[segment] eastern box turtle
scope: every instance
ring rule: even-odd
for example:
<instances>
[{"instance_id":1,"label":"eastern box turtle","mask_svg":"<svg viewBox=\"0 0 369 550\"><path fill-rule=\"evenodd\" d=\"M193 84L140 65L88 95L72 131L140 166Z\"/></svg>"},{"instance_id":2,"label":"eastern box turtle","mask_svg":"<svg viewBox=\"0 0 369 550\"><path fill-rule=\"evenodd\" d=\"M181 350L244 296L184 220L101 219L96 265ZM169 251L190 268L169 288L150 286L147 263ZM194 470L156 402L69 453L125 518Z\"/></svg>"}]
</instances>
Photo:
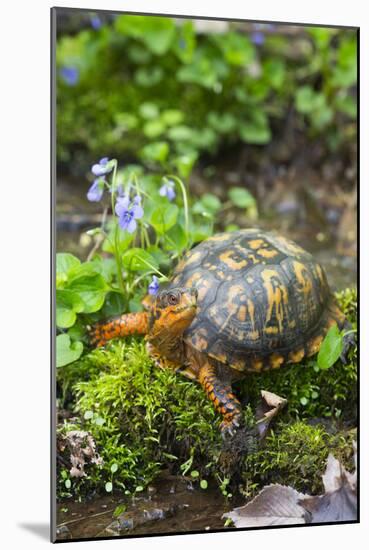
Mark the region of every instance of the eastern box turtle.
<instances>
[{"instance_id":1,"label":"eastern box turtle","mask_svg":"<svg viewBox=\"0 0 369 550\"><path fill-rule=\"evenodd\" d=\"M278 368L283 364L296 363L318 352L322 341L329 328L336 324L342 329L346 324L345 317L336 304L324 271L312 255L293 242L279 235L257 229L247 229L229 233L220 233L206 240L189 251L179 263L168 286L153 297L145 312L126 314L108 321L95 324L90 331L92 345L103 346L109 339L134 334L146 334L147 348L158 366L172 369L200 382L216 409L223 417L221 428L223 434L232 432L239 424L241 417L241 405L232 392L231 382L248 372L258 372Z\"/></svg>"}]
</instances>

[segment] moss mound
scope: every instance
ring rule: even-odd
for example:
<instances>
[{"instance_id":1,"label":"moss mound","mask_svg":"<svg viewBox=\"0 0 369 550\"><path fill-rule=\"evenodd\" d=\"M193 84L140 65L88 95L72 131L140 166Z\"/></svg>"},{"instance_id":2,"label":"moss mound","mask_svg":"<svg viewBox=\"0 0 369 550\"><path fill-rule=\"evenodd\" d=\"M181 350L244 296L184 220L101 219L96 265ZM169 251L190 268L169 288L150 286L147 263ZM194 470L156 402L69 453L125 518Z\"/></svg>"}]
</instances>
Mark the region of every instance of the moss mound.
<instances>
[{"instance_id":1,"label":"moss mound","mask_svg":"<svg viewBox=\"0 0 369 550\"><path fill-rule=\"evenodd\" d=\"M178 473L197 471L202 479L215 477L226 495L226 482L217 462L222 443L219 431L219 418L199 385L173 373L154 367L146 352L143 340L114 341L105 349L94 350L80 360L59 370L58 381L60 392L59 406L68 409L63 423L58 426L61 435L75 429L84 430L92 434L104 464L86 464L84 477L70 478L67 460L62 458L58 465L59 497L78 496L82 498L100 491L120 489L128 494L142 490L164 467ZM245 407L245 420L250 423L262 389L267 389L288 399L288 408L277 419L272 432L261 449L247 456L242 467L242 492L250 496L261 486L267 483L291 484L298 490L317 492L321 487L321 477L329 451L350 467L356 410L356 350L352 349L349 354L350 362L345 366L339 361L330 369L321 371L313 358L298 365L259 375L248 375L235 389L244 402L249 401L249 406ZM356 324L356 291L348 289L338 295L338 300L355 328Z\"/></svg>"}]
</instances>

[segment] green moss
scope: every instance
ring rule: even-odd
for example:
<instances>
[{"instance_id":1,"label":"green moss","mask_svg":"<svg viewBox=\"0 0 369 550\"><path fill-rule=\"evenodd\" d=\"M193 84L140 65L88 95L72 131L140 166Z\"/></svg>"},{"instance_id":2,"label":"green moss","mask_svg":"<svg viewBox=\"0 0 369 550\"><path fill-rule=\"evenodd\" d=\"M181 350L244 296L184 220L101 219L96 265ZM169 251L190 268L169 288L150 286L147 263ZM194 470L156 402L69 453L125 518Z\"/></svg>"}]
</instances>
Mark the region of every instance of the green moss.
<instances>
[{"instance_id":1,"label":"green moss","mask_svg":"<svg viewBox=\"0 0 369 550\"><path fill-rule=\"evenodd\" d=\"M291 486L300 491L312 494L323 492L322 477L325 470L328 454L331 453L350 470L352 469L352 443L356 438L356 430L343 430L333 434L328 432L322 424L310 425L302 421L291 423L283 423L278 425L278 429L267 438L262 450L247 457L243 471L244 490L250 497L256 489L270 483L278 483Z\"/></svg>"},{"instance_id":2,"label":"green moss","mask_svg":"<svg viewBox=\"0 0 369 550\"><path fill-rule=\"evenodd\" d=\"M65 493L65 486L68 470L64 465L59 469L60 496L76 495L81 497L96 491L103 491L107 482L113 482L113 488L131 492L140 490L156 476L160 469L168 468L177 473L198 470L201 478L215 477L220 482L225 479L216 461L222 445L219 429L220 419L199 385L169 371L155 367L146 352L143 340L112 341L107 348L94 350L80 360L58 371L60 391L66 405L77 415L73 428L89 431L95 439L98 451L104 462L102 466L88 465L85 478L71 479L72 486ZM334 425L338 417L354 424L356 408L356 349L351 349L349 364L343 365L340 361L328 370L319 371L315 358L295 366L264 374L247 376L235 389L243 399L249 399L249 404L245 409L245 418L250 426L252 414L260 398L260 389L267 389L288 399L287 409L275 420L274 431L267 439L263 448L245 459L241 472L243 491L249 495L266 483L290 484L300 491L315 492L321 488L321 477L329 451L346 460L351 454L352 432L337 431L332 435L322 424L324 418ZM339 302L354 326L356 326L356 291L348 290L338 295ZM67 424L60 428L65 431L72 428ZM314 426L310 425L312 419L318 424Z\"/></svg>"}]
</instances>

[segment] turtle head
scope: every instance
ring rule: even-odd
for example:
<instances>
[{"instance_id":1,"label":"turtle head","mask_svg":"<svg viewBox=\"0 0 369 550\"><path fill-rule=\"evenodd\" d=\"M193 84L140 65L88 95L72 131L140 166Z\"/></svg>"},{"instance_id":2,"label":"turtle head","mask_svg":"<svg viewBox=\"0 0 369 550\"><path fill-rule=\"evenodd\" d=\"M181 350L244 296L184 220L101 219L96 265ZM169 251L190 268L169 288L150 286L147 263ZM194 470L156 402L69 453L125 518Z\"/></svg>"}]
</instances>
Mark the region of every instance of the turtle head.
<instances>
[{"instance_id":1,"label":"turtle head","mask_svg":"<svg viewBox=\"0 0 369 550\"><path fill-rule=\"evenodd\" d=\"M184 331L192 322L196 314L198 291L194 288L179 288L165 289L158 293L152 302L151 308L149 328L149 337L154 337L157 335L171 335L174 337L181 335Z\"/></svg>"}]
</instances>

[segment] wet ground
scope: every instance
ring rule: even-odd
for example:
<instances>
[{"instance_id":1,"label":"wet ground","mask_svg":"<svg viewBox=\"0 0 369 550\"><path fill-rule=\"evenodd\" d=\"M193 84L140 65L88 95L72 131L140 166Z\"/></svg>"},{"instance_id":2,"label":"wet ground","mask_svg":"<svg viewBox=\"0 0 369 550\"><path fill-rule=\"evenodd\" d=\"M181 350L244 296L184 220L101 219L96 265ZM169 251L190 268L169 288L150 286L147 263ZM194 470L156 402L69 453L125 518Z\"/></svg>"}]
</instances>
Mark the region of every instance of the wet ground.
<instances>
[{"instance_id":1,"label":"wet ground","mask_svg":"<svg viewBox=\"0 0 369 550\"><path fill-rule=\"evenodd\" d=\"M181 476L172 476L163 472L161 477L145 491L132 499L116 496L101 496L88 503L66 502L58 505L57 522L57 535L59 539L111 537L128 535L153 534L161 534L179 532L188 532L227 529L222 514L230 510L231 506L221 494L218 488L209 486L206 490L194 487L192 481ZM114 510L123 505L126 509L114 518Z\"/></svg>"}]
</instances>

